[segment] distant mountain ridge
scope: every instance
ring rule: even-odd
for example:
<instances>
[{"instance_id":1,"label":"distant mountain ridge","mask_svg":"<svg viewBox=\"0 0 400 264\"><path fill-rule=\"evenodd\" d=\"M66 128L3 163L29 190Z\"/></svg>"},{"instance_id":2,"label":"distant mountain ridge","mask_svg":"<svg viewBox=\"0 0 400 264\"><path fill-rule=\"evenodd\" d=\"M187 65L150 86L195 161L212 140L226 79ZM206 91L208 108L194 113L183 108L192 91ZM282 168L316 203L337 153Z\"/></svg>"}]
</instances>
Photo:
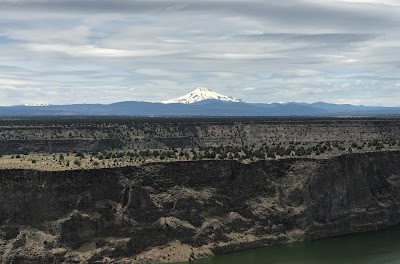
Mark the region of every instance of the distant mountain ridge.
<instances>
[{"instance_id":1,"label":"distant mountain ridge","mask_svg":"<svg viewBox=\"0 0 400 264\"><path fill-rule=\"evenodd\" d=\"M157 103L132 101L120 102L109 104L85 104L63 105L22 105L16 106L0 107L0 116L6 117L21 116L132 116L267 116L309 116L313 117L334 116L400 116L400 107L358 106L347 104L333 104L322 102L310 103L298 103L294 102L284 103L271 103L267 104L257 103L248 103L239 99L217 93L203 87L200 87L192 92L178 98Z\"/></svg>"}]
</instances>

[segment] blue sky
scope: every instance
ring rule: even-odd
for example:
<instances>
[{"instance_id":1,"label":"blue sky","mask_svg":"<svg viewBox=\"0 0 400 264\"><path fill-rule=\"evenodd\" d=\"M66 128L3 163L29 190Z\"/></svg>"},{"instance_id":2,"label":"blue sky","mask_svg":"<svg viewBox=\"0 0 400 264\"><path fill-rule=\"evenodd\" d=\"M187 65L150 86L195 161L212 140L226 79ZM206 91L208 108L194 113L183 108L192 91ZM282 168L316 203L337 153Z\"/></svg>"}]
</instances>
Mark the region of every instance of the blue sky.
<instances>
[{"instance_id":1,"label":"blue sky","mask_svg":"<svg viewBox=\"0 0 400 264\"><path fill-rule=\"evenodd\" d=\"M239 98L249 102L284 102L289 101L310 102L323 101L337 103L400 106L400 2L396 0L288 0L284 1L256 0L159 0L115 1L95 0L84 1L70 0L0 0L0 105L31 104L109 103L128 100L163 101L187 93L201 85L220 93Z\"/></svg>"}]
</instances>

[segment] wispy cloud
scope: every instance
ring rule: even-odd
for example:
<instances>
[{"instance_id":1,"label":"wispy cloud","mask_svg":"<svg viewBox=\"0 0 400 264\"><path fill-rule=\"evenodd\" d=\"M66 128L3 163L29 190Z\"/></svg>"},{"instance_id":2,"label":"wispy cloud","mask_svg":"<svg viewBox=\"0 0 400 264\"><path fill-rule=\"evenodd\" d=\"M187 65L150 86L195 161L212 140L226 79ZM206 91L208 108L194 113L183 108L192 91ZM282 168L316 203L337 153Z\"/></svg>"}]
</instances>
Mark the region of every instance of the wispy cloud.
<instances>
[{"instance_id":1,"label":"wispy cloud","mask_svg":"<svg viewBox=\"0 0 400 264\"><path fill-rule=\"evenodd\" d=\"M72 46L61 44L30 44L25 46L33 51L48 52L57 52L66 54L72 56L76 56L80 57L82 56L105 57L145 57L160 56L176 54L181 53L181 51L149 50L127 50L117 49L101 48L94 46Z\"/></svg>"},{"instance_id":2,"label":"wispy cloud","mask_svg":"<svg viewBox=\"0 0 400 264\"><path fill-rule=\"evenodd\" d=\"M252 102L293 101L303 101L358 102L364 104L398 105L400 97L399 81L400 57L398 51L400 47L400 5L397 0L334 0L330 1L308 0L267 1L257 0L174 0L100 1L56 0L0 0L0 105L41 102L54 103L100 102L107 103L123 100L139 100L158 101L186 93L200 85Z\"/></svg>"}]
</instances>

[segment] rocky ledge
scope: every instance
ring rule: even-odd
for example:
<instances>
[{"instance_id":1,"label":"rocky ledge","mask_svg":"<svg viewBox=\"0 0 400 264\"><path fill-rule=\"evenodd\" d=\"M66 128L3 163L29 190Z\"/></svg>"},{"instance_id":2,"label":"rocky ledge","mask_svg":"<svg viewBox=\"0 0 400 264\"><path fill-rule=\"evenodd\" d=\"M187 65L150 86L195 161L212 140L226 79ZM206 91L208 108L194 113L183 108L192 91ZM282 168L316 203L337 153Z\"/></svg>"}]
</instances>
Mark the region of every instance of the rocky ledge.
<instances>
[{"instance_id":1,"label":"rocky ledge","mask_svg":"<svg viewBox=\"0 0 400 264\"><path fill-rule=\"evenodd\" d=\"M3 263L139 263L183 261L252 248L379 229L400 222L400 152L378 152L380 153L349 154L325 160L293 159L262 161L246 164L235 161L204 161L157 163L134 167L107 169L54 172L23 170L0 170L0 256Z\"/></svg>"}]
</instances>

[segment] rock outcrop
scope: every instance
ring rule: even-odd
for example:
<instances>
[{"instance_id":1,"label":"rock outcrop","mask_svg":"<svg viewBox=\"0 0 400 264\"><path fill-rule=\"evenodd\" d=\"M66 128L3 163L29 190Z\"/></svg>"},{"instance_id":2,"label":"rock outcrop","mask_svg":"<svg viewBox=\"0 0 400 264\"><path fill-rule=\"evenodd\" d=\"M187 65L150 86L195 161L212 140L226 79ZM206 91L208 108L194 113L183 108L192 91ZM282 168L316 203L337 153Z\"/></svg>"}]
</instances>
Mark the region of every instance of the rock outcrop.
<instances>
[{"instance_id":1,"label":"rock outcrop","mask_svg":"<svg viewBox=\"0 0 400 264\"><path fill-rule=\"evenodd\" d=\"M76 263L85 262L108 263L138 263L155 259L163 262L188 260L240 250L304 240L309 240L349 233L379 229L400 222L400 152L378 152L380 153L349 154L325 160L293 159L262 161L246 164L235 161L208 161L157 163L134 167L108 169L53 172L22 170L0 170L0 255L3 263Z\"/></svg>"}]
</instances>

